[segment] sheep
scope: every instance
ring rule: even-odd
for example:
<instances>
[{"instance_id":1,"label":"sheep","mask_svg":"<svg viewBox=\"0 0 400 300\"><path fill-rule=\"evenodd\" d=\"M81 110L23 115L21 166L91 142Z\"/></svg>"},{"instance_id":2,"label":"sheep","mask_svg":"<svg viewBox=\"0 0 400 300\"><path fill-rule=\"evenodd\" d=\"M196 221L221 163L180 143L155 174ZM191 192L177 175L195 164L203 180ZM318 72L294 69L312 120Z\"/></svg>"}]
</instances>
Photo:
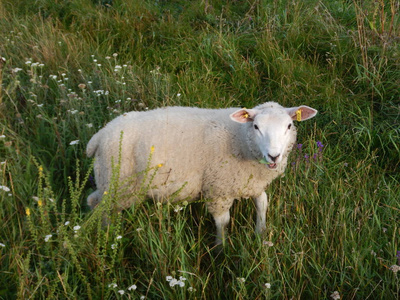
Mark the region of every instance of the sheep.
<instances>
[{"instance_id":1,"label":"sheep","mask_svg":"<svg viewBox=\"0 0 400 300\"><path fill-rule=\"evenodd\" d=\"M235 199L246 198L254 198L256 209L256 233L262 233L266 228L266 215L268 200L265 191L272 181L283 173L286 167L288 156L296 140L297 133L293 120L302 121L312 118L317 114L317 110L307 106L285 108L275 102L267 102L250 109L243 108L203 109L192 107L168 107L142 112L133 111L120 116L110 122L92 137L87 146L87 153L89 157L95 156L94 169L97 190L88 196L87 203L93 209L100 202L103 194L108 190L112 173L112 158L116 159L121 154L120 178L121 182L130 177L137 176L136 180L126 184L126 192L129 196L119 202L119 210L129 207L136 201L135 194L138 190L148 164L151 155L150 166L158 169L147 192L147 196L157 201L168 201L173 194L173 201L193 201L203 198L208 200L206 204L208 212L213 216L216 226L216 244L220 244L224 241L225 229L230 219L229 211ZM123 136L121 146L119 142L121 132Z\"/></svg>"}]
</instances>

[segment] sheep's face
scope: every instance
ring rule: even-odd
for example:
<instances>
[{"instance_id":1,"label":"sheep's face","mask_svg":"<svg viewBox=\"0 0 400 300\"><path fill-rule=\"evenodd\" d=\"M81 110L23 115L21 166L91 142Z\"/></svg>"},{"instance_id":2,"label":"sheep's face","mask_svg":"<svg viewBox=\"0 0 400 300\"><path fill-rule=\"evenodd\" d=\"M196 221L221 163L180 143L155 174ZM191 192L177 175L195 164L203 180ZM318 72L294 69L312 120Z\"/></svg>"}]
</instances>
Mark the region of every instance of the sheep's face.
<instances>
[{"instance_id":1,"label":"sheep's face","mask_svg":"<svg viewBox=\"0 0 400 300\"><path fill-rule=\"evenodd\" d=\"M292 144L294 139L296 130L292 120L286 112L270 111L258 114L254 119L251 130L252 130L251 136L253 137L255 144L262 155L262 161L271 169L275 169L282 160L284 153L286 153L290 142Z\"/></svg>"},{"instance_id":2,"label":"sheep's face","mask_svg":"<svg viewBox=\"0 0 400 300\"><path fill-rule=\"evenodd\" d=\"M294 120L302 121L311 118L316 115L317 111L309 107L305 106L290 108L284 108L274 103L270 106L262 105L258 108L250 109L242 109L237 111L230 116L232 120L241 123L250 123L248 127L249 135L260 152L260 163L264 163L269 169L276 169L281 162L286 153L290 147L295 141L296 133L296 129L293 123Z\"/></svg>"}]
</instances>

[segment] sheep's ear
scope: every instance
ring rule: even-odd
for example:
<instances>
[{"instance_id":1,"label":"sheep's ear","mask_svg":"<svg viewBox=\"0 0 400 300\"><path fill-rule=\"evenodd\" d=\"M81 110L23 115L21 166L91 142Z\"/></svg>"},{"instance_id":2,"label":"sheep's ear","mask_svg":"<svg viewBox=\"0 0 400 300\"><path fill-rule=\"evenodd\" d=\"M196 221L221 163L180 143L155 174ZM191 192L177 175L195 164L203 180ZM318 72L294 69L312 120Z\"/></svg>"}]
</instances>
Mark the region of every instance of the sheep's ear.
<instances>
[{"instance_id":1,"label":"sheep's ear","mask_svg":"<svg viewBox=\"0 0 400 300\"><path fill-rule=\"evenodd\" d=\"M293 120L302 121L312 118L316 115L318 111L310 107L302 105L303 106L296 107L286 108L286 110L289 115Z\"/></svg>"},{"instance_id":2,"label":"sheep's ear","mask_svg":"<svg viewBox=\"0 0 400 300\"><path fill-rule=\"evenodd\" d=\"M258 111L254 109L241 109L231 114L230 117L233 121L241 123L251 122L254 121L255 116L257 115Z\"/></svg>"}]
</instances>

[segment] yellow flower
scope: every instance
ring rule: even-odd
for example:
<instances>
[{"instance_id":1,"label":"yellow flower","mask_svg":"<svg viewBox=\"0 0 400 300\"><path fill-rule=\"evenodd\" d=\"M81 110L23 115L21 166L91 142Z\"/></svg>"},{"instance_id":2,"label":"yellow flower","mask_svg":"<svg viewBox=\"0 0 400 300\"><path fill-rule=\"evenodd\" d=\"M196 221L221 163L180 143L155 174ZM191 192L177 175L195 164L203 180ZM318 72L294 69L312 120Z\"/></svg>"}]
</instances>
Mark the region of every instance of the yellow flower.
<instances>
[{"instance_id":1,"label":"yellow flower","mask_svg":"<svg viewBox=\"0 0 400 300\"><path fill-rule=\"evenodd\" d=\"M106 191L104 191L104 195L107 195L109 193Z\"/></svg>"},{"instance_id":2,"label":"yellow flower","mask_svg":"<svg viewBox=\"0 0 400 300\"><path fill-rule=\"evenodd\" d=\"M155 148L156 147L152 146L150 152L152 155L154 152Z\"/></svg>"},{"instance_id":3,"label":"yellow flower","mask_svg":"<svg viewBox=\"0 0 400 300\"><path fill-rule=\"evenodd\" d=\"M26 208L26 215L29 216L30 216L30 209L28 208Z\"/></svg>"},{"instance_id":4,"label":"yellow flower","mask_svg":"<svg viewBox=\"0 0 400 300\"><path fill-rule=\"evenodd\" d=\"M43 205L42 200L38 200L38 206L41 207Z\"/></svg>"},{"instance_id":5,"label":"yellow flower","mask_svg":"<svg viewBox=\"0 0 400 300\"><path fill-rule=\"evenodd\" d=\"M157 167L160 168L164 165L162 164L158 164Z\"/></svg>"}]
</instances>

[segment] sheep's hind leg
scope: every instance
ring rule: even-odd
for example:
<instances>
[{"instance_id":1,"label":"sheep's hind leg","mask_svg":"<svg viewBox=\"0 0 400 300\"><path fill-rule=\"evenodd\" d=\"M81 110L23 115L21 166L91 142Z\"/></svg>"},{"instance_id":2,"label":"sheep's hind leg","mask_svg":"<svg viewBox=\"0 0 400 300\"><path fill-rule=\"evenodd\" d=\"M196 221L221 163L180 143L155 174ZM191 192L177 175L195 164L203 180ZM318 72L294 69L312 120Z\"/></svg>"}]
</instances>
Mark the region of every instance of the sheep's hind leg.
<instances>
[{"instance_id":1,"label":"sheep's hind leg","mask_svg":"<svg viewBox=\"0 0 400 300\"><path fill-rule=\"evenodd\" d=\"M214 219L216 226L217 231L216 238L216 244L219 245L223 243L225 239L225 229L228 224L230 220L230 214L229 210L233 202L233 200L231 201L217 201L209 202L208 205L208 210L212 215Z\"/></svg>"},{"instance_id":2,"label":"sheep's hind leg","mask_svg":"<svg viewBox=\"0 0 400 300\"><path fill-rule=\"evenodd\" d=\"M260 196L254 199L256 206L257 213L256 226L256 232L258 233L262 233L266 228L266 214L268 206L268 200L267 196L265 192L263 192Z\"/></svg>"}]
</instances>

